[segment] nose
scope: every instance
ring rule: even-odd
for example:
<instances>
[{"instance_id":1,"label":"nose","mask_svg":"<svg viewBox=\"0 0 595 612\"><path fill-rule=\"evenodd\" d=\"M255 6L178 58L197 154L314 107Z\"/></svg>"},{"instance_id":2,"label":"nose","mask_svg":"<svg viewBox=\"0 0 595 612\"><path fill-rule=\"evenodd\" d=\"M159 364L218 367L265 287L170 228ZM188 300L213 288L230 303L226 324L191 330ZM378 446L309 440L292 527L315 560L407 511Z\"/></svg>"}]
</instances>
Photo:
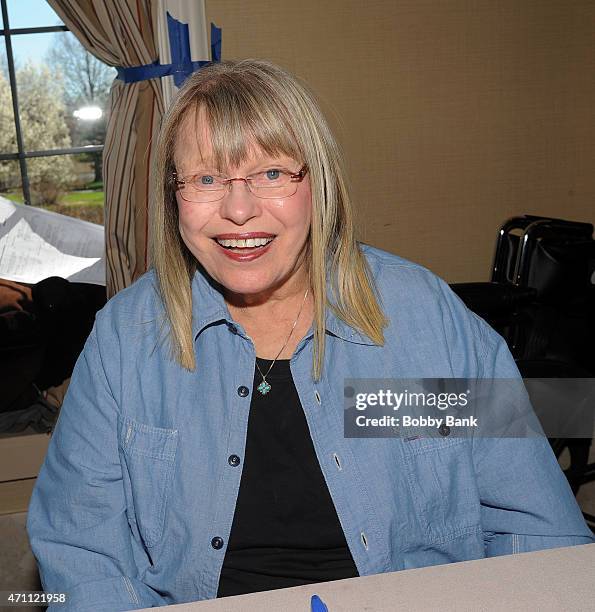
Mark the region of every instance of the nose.
<instances>
[{"instance_id":1,"label":"nose","mask_svg":"<svg viewBox=\"0 0 595 612\"><path fill-rule=\"evenodd\" d=\"M260 208L259 199L252 194L245 179L240 178L230 180L228 187L228 191L221 202L220 209L220 214L222 218L228 219L239 225L243 225L250 219L260 214Z\"/></svg>"}]
</instances>

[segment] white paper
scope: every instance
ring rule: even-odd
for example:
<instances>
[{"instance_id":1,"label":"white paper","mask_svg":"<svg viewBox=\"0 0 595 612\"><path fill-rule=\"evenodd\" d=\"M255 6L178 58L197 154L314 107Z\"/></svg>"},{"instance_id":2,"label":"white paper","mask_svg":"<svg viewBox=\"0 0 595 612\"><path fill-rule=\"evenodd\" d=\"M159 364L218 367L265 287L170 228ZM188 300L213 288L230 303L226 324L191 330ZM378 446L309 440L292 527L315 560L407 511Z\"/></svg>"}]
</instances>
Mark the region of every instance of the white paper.
<instances>
[{"instance_id":1,"label":"white paper","mask_svg":"<svg viewBox=\"0 0 595 612\"><path fill-rule=\"evenodd\" d=\"M0 196L0 277L17 282L33 284L51 276L57 276L74 281L101 285L105 285L104 230L102 226L35 207L15 204Z\"/></svg>"}]
</instances>

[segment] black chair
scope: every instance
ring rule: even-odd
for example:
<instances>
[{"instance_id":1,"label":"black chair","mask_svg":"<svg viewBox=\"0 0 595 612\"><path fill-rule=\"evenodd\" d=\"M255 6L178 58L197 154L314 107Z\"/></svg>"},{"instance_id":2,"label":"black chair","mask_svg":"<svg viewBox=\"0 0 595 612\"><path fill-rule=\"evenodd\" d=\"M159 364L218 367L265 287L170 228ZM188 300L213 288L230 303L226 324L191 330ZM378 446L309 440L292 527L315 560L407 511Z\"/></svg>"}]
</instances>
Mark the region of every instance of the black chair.
<instances>
[{"instance_id":1,"label":"black chair","mask_svg":"<svg viewBox=\"0 0 595 612\"><path fill-rule=\"evenodd\" d=\"M499 230L490 283L459 283L450 285L468 307L488 322L506 341L524 378L595 378L595 242L592 237L594 225L552 218L526 215L510 219ZM595 479L595 464L588 465L589 450L592 442L591 438L549 438L557 458L568 447L570 455L570 466L565 472L573 491L577 492L581 485ZM595 526L595 516L584 515L591 524Z\"/></svg>"}]
</instances>

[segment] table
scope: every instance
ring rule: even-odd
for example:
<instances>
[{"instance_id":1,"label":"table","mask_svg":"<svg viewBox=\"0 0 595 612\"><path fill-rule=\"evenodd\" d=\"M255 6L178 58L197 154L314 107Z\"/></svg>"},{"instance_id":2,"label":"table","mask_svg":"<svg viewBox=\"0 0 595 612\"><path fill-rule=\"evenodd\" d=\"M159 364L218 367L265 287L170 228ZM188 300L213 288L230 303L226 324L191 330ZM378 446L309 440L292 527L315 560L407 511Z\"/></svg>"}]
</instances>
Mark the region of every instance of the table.
<instances>
[{"instance_id":1,"label":"table","mask_svg":"<svg viewBox=\"0 0 595 612\"><path fill-rule=\"evenodd\" d=\"M595 611L595 543L584 545L511 555L322 583L219 599L154 608L174 612L309 612L311 594L318 594L331 612L393 612L397 610L444 610L471 611L488 610Z\"/></svg>"}]
</instances>

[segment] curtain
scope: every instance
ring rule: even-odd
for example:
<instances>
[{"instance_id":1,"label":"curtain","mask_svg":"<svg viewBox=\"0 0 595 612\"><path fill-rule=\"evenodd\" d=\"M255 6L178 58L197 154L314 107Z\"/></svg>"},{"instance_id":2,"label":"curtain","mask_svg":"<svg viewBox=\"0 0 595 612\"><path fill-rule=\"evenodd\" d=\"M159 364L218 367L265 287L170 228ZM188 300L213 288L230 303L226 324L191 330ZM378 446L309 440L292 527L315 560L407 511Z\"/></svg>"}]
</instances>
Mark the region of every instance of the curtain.
<instances>
[{"instance_id":1,"label":"curtain","mask_svg":"<svg viewBox=\"0 0 595 612\"><path fill-rule=\"evenodd\" d=\"M103 154L103 178L104 176L107 292L109 298L130 284L146 271L148 264L148 213L150 198L150 171L152 160L152 144L156 140L164 108L160 79L153 79L125 84L116 78L111 88L106 139ZM130 67L149 64L157 60L157 9L151 0L48 0L48 2L85 49L107 64L116 67Z\"/></svg>"}]
</instances>

